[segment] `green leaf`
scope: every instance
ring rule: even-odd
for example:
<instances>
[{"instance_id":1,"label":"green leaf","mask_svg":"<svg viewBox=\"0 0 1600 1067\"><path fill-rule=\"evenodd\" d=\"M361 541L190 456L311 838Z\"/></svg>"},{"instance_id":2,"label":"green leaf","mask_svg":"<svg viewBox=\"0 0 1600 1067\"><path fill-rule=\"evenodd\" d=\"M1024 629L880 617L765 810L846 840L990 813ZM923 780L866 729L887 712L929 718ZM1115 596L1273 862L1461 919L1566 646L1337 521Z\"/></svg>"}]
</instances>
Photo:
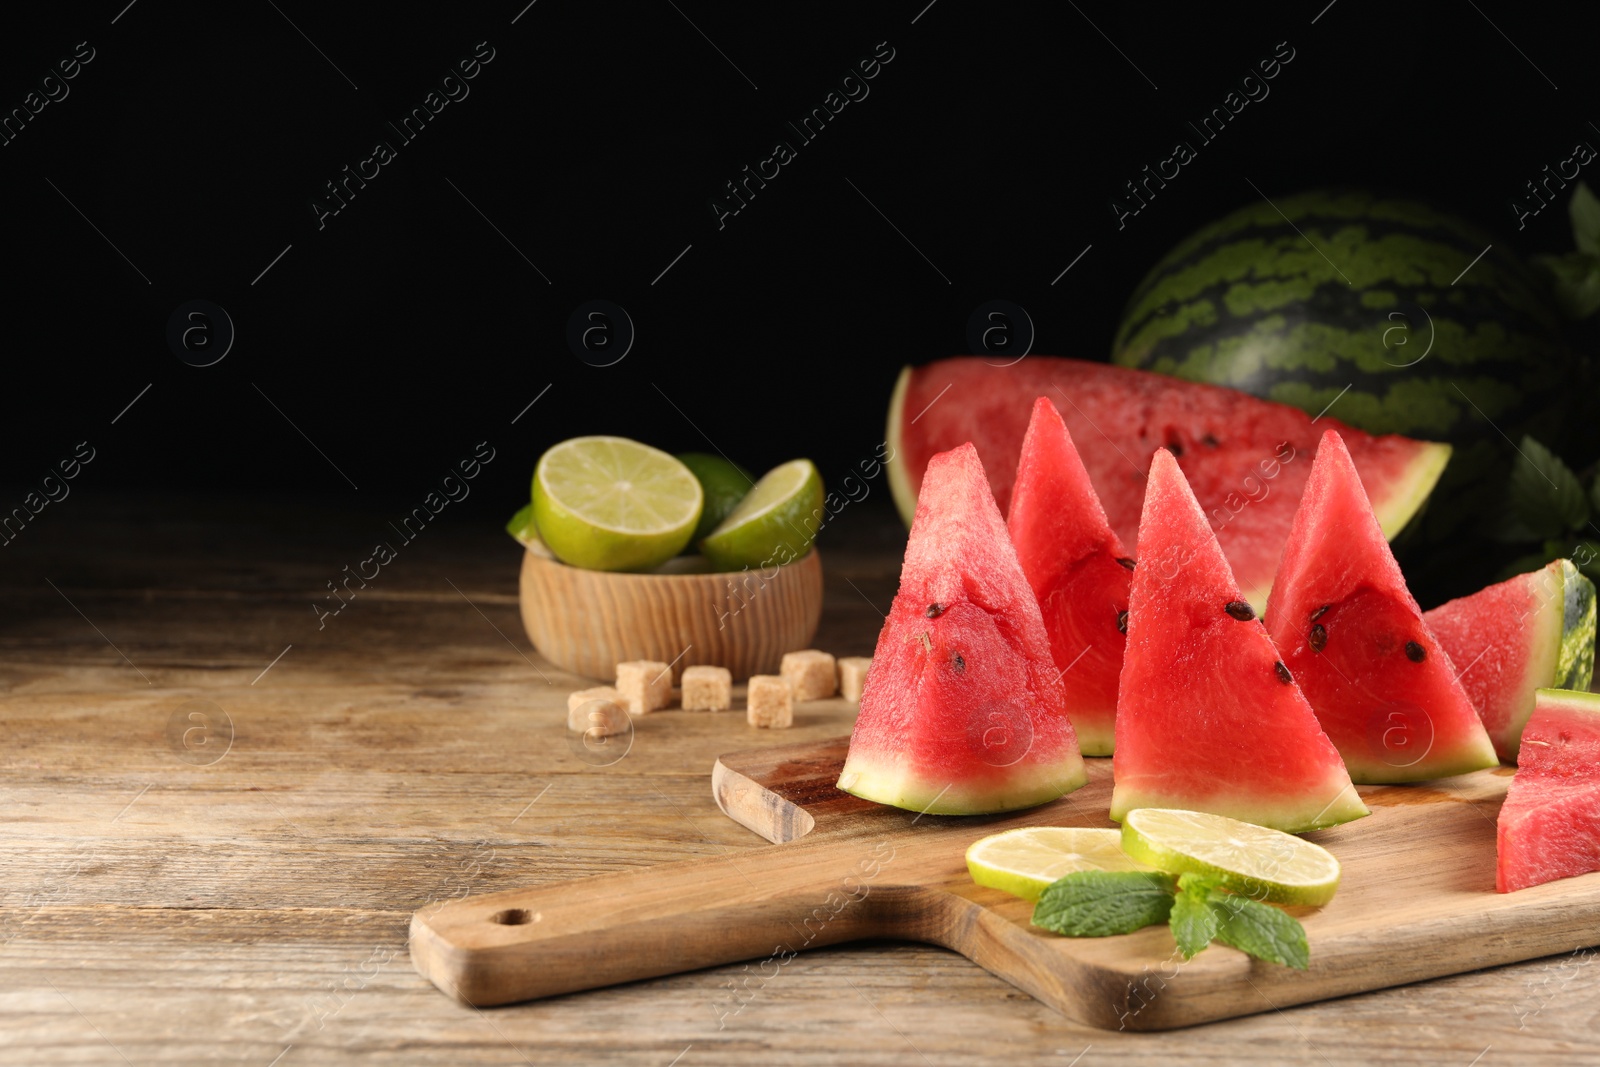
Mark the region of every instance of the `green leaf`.
<instances>
[{"instance_id":1,"label":"green leaf","mask_svg":"<svg viewBox=\"0 0 1600 1067\"><path fill-rule=\"evenodd\" d=\"M1179 879L1179 891L1173 903L1169 920L1177 946L1186 960L1191 958L1206 947L1218 934L1223 914L1209 899L1216 884L1215 880L1184 873Z\"/></svg>"},{"instance_id":2,"label":"green leaf","mask_svg":"<svg viewBox=\"0 0 1600 1067\"><path fill-rule=\"evenodd\" d=\"M1196 892L1203 888L1208 889L1218 888L1221 884L1221 879L1211 876L1195 873L1183 873L1178 876L1177 885L1179 892L1187 891Z\"/></svg>"},{"instance_id":3,"label":"green leaf","mask_svg":"<svg viewBox=\"0 0 1600 1067\"><path fill-rule=\"evenodd\" d=\"M1569 203L1569 213L1575 245L1580 251L1594 255L1600 255L1600 200L1590 191L1585 182L1579 180Z\"/></svg>"},{"instance_id":4,"label":"green leaf","mask_svg":"<svg viewBox=\"0 0 1600 1067\"><path fill-rule=\"evenodd\" d=\"M1589 518L1589 500L1575 474L1556 455L1530 436L1523 436L1510 481L1511 510L1516 520L1538 538L1557 537L1584 524Z\"/></svg>"},{"instance_id":5,"label":"green leaf","mask_svg":"<svg viewBox=\"0 0 1600 1067\"><path fill-rule=\"evenodd\" d=\"M1532 263L1546 276L1553 294L1563 313L1570 319L1579 320L1587 318L1600 309L1600 256L1581 251L1558 255L1542 255L1532 257Z\"/></svg>"},{"instance_id":6,"label":"green leaf","mask_svg":"<svg viewBox=\"0 0 1600 1067\"><path fill-rule=\"evenodd\" d=\"M1033 925L1069 936L1084 937L1124 934L1167 920L1173 905L1175 886L1170 876L1159 872L1127 871L1119 872L1083 871L1066 875L1046 888L1037 902L1032 918Z\"/></svg>"},{"instance_id":7,"label":"green leaf","mask_svg":"<svg viewBox=\"0 0 1600 1067\"><path fill-rule=\"evenodd\" d=\"M1258 958L1303 970L1309 966L1309 949L1304 928L1291 916L1275 907L1239 896L1214 891L1208 899L1222 914L1222 920L1215 939Z\"/></svg>"}]
</instances>

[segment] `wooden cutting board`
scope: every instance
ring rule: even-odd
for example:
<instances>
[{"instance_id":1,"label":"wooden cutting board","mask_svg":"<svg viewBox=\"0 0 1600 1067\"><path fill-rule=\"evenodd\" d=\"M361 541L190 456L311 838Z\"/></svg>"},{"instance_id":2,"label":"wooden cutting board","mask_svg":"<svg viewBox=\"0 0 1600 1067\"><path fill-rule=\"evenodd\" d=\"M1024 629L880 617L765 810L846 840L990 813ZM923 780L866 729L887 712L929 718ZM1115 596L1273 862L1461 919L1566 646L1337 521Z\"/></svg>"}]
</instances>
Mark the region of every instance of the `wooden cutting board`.
<instances>
[{"instance_id":1,"label":"wooden cutting board","mask_svg":"<svg viewBox=\"0 0 1600 1067\"><path fill-rule=\"evenodd\" d=\"M1332 850L1344 866L1341 889L1326 907L1292 909L1308 930L1312 965L1305 973L1266 963L1219 944L1183 963L1165 925L1111 938L1067 939L1030 927L1031 904L970 883L963 854L972 841L997 830L1033 824L1109 827L1110 759L1088 759L1090 784L1058 801L1026 812L984 817L921 816L863 801L835 789L847 738L724 755L713 768L712 787L723 812L775 844L753 850L459 900L416 913L410 926L415 967L448 994L477 1006L502 1004L741 961L750 962L739 987L753 991L779 974L794 952L868 937L923 941L951 948L1076 1020L1103 1028L1145 1030L1179 1027L1600 945L1600 873L1506 894L1495 893L1495 822L1512 770L1506 767L1424 785L1361 787L1370 817L1306 836Z\"/></svg>"}]
</instances>

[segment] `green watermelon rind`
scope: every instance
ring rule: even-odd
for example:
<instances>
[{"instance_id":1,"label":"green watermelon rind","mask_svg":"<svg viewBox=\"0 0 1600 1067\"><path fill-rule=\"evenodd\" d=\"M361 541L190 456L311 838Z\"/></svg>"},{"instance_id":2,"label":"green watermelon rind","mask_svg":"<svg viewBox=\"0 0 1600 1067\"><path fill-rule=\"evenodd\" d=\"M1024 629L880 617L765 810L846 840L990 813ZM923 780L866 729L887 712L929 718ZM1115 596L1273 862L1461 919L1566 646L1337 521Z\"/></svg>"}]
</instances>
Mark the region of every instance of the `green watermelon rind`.
<instances>
[{"instance_id":1,"label":"green watermelon rind","mask_svg":"<svg viewBox=\"0 0 1600 1067\"><path fill-rule=\"evenodd\" d=\"M1549 574L1551 584L1541 596L1542 604L1525 622L1525 669L1516 690L1520 695L1521 705L1506 711L1502 726L1490 728L1490 738L1504 763L1516 763L1521 736L1536 707L1536 690L1544 689L1587 690L1592 680L1597 619L1595 586L1570 560L1562 559L1521 577L1539 583ZM1473 668L1471 663L1456 663L1458 676ZM1485 716L1486 727L1500 714ZM1490 709L1478 708L1481 717Z\"/></svg>"},{"instance_id":2,"label":"green watermelon rind","mask_svg":"<svg viewBox=\"0 0 1600 1067\"><path fill-rule=\"evenodd\" d=\"M1341 775L1331 775L1326 782L1330 793L1337 790L1333 801L1317 809L1298 796L1287 804L1281 795L1249 799L1236 791L1225 800L1201 802L1189 793L1167 795L1154 791L1136 789L1119 784L1114 786L1110 818L1120 824L1129 812L1141 808L1177 808L1203 811L1296 834L1327 828L1369 816L1370 811L1351 784Z\"/></svg>"},{"instance_id":3,"label":"green watermelon rind","mask_svg":"<svg viewBox=\"0 0 1600 1067\"><path fill-rule=\"evenodd\" d=\"M1596 624L1596 595L1593 583L1566 558L1550 566L1560 583L1559 595L1551 597L1541 614L1545 616L1543 627L1530 627L1530 631L1545 630L1548 634L1542 641L1530 636L1530 642L1538 641L1538 646L1529 649L1529 666L1524 679L1524 687L1528 694L1524 708L1509 717L1503 737L1493 739L1509 761L1515 764L1520 748L1521 736L1537 705L1537 692L1545 690L1587 690L1592 678Z\"/></svg>"},{"instance_id":4,"label":"green watermelon rind","mask_svg":"<svg viewBox=\"0 0 1600 1067\"><path fill-rule=\"evenodd\" d=\"M1406 478L1393 483L1387 496L1374 509L1387 539L1394 540L1419 513L1438 483L1451 457L1453 449L1449 444L1419 440L1417 444L1424 445ZM909 528L915 513L917 491L903 455L904 404L916 368L907 364L901 370L891 395L886 426L886 442L891 451L886 466L891 494L904 524ZM1245 589L1246 597L1259 610L1264 606L1268 589Z\"/></svg>"},{"instance_id":5,"label":"green watermelon rind","mask_svg":"<svg viewBox=\"0 0 1600 1067\"><path fill-rule=\"evenodd\" d=\"M1563 619L1559 653L1552 684L1544 688L1587 691L1592 681L1595 652L1597 617L1596 590L1594 584L1569 560L1563 559L1561 570L1563 578Z\"/></svg>"},{"instance_id":6,"label":"green watermelon rind","mask_svg":"<svg viewBox=\"0 0 1600 1067\"><path fill-rule=\"evenodd\" d=\"M915 514L917 492L907 468L901 441L903 409L913 374L913 367L907 363L901 370L891 395L886 430L886 442L891 450L886 464L891 494L904 525L910 528Z\"/></svg>"},{"instance_id":7,"label":"green watermelon rind","mask_svg":"<svg viewBox=\"0 0 1600 1067\"><path fill-rule=\"evenodd\" d=\"M951 474L946 499L926 498L915 515L902 566L900 588L878 638L874 660L837 788L860 798L927 815L984 815L1039 806L1087 784L1088 775L1068 716L1037 603L1013 548L974 445L967 443L932 458L929 471L942 459ZM949 746L947 739L906 728L927 713L949 716L956 729L974 726L978 712L969 690L958 697L935 692L925 705L921 688L930 664L924 657L907 667L913 677L888 680L912 627L944 626L964 603L999 624L995 635L1022 657L1021 671L994 677L1006 689L1002 701L1030 727L1025 751L1015 759L1001 764ZM942 583L947 591L936 597L942 607L931 616L926 614L931 583ZM987 568L975 572L970 555L986 556ZM931 651L930 633L922 629L923 649ZM908 609L906 598L915 595L917 603ZM957 655L955 671L967 669Z\"/></svg>"},{"instance_id":8,"label":"green watermelon rind","mask_svg":"<svg viewBox=\"0 0 1600 1067\"><path fill-rule=\"evenodd\" d=\"M1386 539L1392 542L1420 512L1434 490L1451 458L1453 446L1438 442L1418 442L1424 446L1418 452L1418 459L1411 467L1406 478L1392 483L1389 495L1379 504L1374 505L1374 511Z\"/></svg>"},{"instance_id":9,"label":"green watermelon rind","mask_svg":"<svg viewBox=\"0 0 1600 1067\"><path fill-rule=\"evenodd\" d=\"M1560 341L1558 322L1539 280L1498 241L1487 256L1480 251L1495 239L1466 222L1421 204L1357 191L1316 190L1245 207L1195 232L1161 258L1134 290L1117 331L1112 362L1193 381L1229 386L1316 413L1338 396L1343 420L1372 432L1464 439L1488 430L1471 409L1475 404L1498 425L1517 424L1547 398L1558 401L1574 361ZM1423 343L1422 324L1409 321L1417 307L1429 315L1427 364L1407 358L1415 349L1391 348L1389 333L1400 330L1400 342ZM1456 276L1471 261L1471 273Z\"/></svg>"},{"instance_id":10,"label":"green watermelon rind","mask_svg":"<svg viewBox=\"0 0 1600 1067\"><path fill-rule=\"evenodd\" d=\"M1367 763L1352 755L1344 755L1346 767L1353 783L1360 785L1397 785L1436 780L1479 771L1498 766L1500 760L1491 743L1487 742L1477 750L1469 749L1453 760L1418 765L1423 769L1413 770L1380 762Z\"/></svg>"},{"instance_id":11,"label":"green watermelon rind","mask_svg":"<svg viewBox=\"0 0 1600 1067\"><path fill-rule=\"evenodd\" d=\"M1025 778L1013 776L1005 793L998 794L988 785L969 790L893 761L879 761L852 749L838 779L838 789L862 799L928 815L964 815L1001 813L1036 807L1059 798L1087 784L1087 772L1080 758L1054 766L1042 765Z\"/></svg>"}]
</instances>

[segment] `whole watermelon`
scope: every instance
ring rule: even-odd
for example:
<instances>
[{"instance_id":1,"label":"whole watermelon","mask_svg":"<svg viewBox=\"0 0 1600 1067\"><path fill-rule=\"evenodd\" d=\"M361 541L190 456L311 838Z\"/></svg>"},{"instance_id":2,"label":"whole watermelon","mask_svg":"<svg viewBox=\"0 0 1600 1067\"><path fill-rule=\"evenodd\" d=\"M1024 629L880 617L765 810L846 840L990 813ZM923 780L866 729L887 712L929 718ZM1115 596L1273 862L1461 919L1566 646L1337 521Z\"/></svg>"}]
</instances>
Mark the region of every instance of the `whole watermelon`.
<instances>
[{"instance_id":1,"label":"whole watermelon","mask_svg":"<svg viewBox=\"0 0 1600 1067\"><path fill-rule=\"evenodd\" d=\"M1514 442L1525 432L1580 464L1595 450L1591 433L1568 413L1588 393L1588 369L1562 336L1562 321L1545 284L1501 240L1456 217L1422 203L1367 191L1318 190L1248 205L1191 235L1159 261L1134 291L1115 337L1113 360L1118 364L1229 387L1337 419L1376 434L1394 433L1452 443L1456 450L1420 523L1414 523L1398 547L1409 556L1407 574L1424 600L1463 594L1489 578L1516 551L1500 546Z\"/></svg>"},{"instance_id":2,"label":"whole watermelon","mask_svg":"<svg viewBox=\"0 0 1600 1067\"><path fill-rule=\"evenodd\" d=\"M1396 433L1466 445L1532 428L1549 446L1574 385L1578 362L1561 337L1560 319L1542 283L1506 246L1472 225L1421 203L1359 191L1313 191L1245 207L1193 234L1165 256L1137 286L1117 332L1113 359L1120 364L1239 389L1319 415L1330 403L1337 418L1373 433Z\"/></svg>"}]
</instances>

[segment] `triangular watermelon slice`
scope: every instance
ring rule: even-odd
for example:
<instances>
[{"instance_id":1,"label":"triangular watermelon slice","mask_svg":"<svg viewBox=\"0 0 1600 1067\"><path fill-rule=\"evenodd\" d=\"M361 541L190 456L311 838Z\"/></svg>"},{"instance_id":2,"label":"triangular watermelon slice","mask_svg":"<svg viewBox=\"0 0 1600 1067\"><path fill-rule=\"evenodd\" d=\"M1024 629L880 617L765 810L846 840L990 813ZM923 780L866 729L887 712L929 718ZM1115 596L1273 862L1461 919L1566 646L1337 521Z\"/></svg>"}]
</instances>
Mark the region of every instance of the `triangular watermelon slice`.
<instances>
[{"instance_id":1,"label":"triangular watermelon slice","mask_svg":"<svg viewBox=\"0 0 1600 1067\"><path fill-rule=\"evenodd\" d=\"M935 456L929 463L905 554L898 591L878 640L838 788L866 799L931 814L979 814L1026 808L1052 800L1086 783L1087 778L1037 603L1025 578L974 448L968 444Z\"/></svg>"},{"instance_id":2,"label":"triangular watermelon slice","mask_svg":"<svg viewBox=\"0 0 1600 1067\"><path fill-rule=\"evenodd\" d=\"M1497 824L1497 890L1506 892L1600 870L1600 695L1566 690L1539 690L1535 709L1523 732L1520 764L1510 785Z\"/></svg>"},{"instance_id":3,"label":"triangular watermelon slice","mask_svg":"<svg viewBox=\"0 0 1600 1067\"><path fill-rule=\"evenodd\" d=\"M1367 814L1339 757L1243 596L1214 534L1172 455L1162 448L1153 457L1139 534L1138 565L1133 573L1126 648L1119 689L1111 818L1120 821L1128 811L1142 807L1171 807L1211 812L1295 833L1345 822Z\"/></svg>"},{"instance_id":4,"label":"triangular watermelon slice","mask_svg":"<svg viewBox=\"0 0 1600 1067\"><path fill-rule=\"evenodd\" d=\"M1498 764L1493 746L1448 657L1430 632L1391 552L1339 433L1329 430L1322 439L1285 547L1266 613L1267 628L1356 783L1394 783L1454 775Z\"/></svg>"},{"instance_id":5,"label":"triangular watermelon slice","mask_svg":"<svg viewBox=\"0 0 1600 1067\"><path fill-rule=\"evenodd\" d=\"M1083 755L1102 756L1113 754L1117 690L1125 641L1123 626L1134 562L1110 526L1065 423L1049 398L1037 398L1019 459L1007 525L1024 572L1037 599L1066 694L1066 705Z\"/></svg>"},{"instance_id":6,"label":"triangular watermelon slice","mask_svg":"<svg viewBox=\"0 0 1600 1067\"><path fill-rule=\"evenodd\" d=\"M1516 763L1521 733L1535 707L1535 692L1544 688L1587 690L1592 680L1596 625L1596 595L1593 583L1568 560L1560 558L1538 571L1522 574L1425 612L1424 621L1451 659L1465 691L1480 716L1502 762Z\"/></svg>"}]
</instances>

